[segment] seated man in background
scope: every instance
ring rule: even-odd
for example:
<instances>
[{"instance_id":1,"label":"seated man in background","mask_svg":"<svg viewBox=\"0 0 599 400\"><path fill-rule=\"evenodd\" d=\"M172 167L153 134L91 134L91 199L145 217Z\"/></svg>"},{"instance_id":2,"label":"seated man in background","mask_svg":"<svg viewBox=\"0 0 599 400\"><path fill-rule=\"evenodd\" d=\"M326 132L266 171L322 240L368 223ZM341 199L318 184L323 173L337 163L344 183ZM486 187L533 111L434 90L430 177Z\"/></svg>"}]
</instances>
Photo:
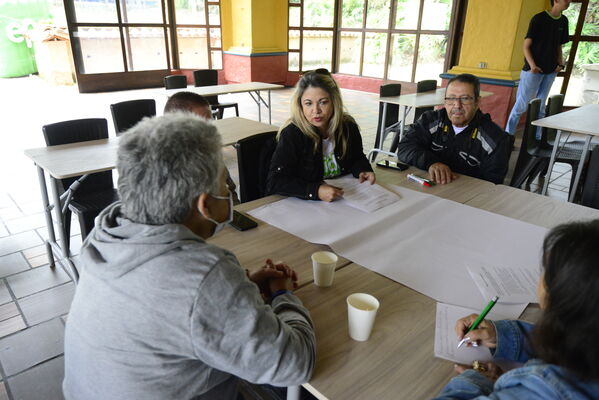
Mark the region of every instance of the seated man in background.
<instances>
[{"instance_id":1,"label":"seated man in background","mask_svg":"<svg viewBox=\"0 0 599 400\"><path fill-rule=\"evenodd\" d=\"M488 114L484 114L479 110L480 84L476 76L469 74L460 74L449 80L446 90L445 108L424 113L419 120L411 126L399 144L397 155L400 160L423 170L427 170L432 180L441 184L449 183L456 178L455 172L490 181L497 184L502 184L508 169L509 149L510 144L508 135L498 126L492 122Z\"/></svg>"},{"instance_id":2,"label":"seated man in background","mask_svg":"<svg viewBox=\"0 0 599 400\"><path fill-rule=\"evenodd\" d=\"M168 100L164 108L164 114L172 112L182 111L189 112L208 120L212 120L212 110L208 101L201 95L191 92L182 91L174 94ZM236 184L232 179L227 169L225 168L227 186L233 197L234 204L241 204L236 190Z\"/></svg>"},{"instance_id":3,"label":"seated man in background","mask_svg":"<svg viewBox=\"0 0 599 400\"><path fill-rule=\"evenodd\" d=\"M118 185L121 200L106 208L98 217L95 228L82 246L80 279L69 315L65 335L65 375L63 386L65 399L237 399L239 378L255 383L266 383L278 386L298 385L310 379L315 359L315 337L308 311L291 291L296 286L297 276L290 267L267 260L264 268L252 273L243 269L233 253L205 242L232 219L232 197L225 184L220 136L213 125L189 113L172 113L161 117L145 119L121 137L117 157Z\"/></svg>"}]
</instances>

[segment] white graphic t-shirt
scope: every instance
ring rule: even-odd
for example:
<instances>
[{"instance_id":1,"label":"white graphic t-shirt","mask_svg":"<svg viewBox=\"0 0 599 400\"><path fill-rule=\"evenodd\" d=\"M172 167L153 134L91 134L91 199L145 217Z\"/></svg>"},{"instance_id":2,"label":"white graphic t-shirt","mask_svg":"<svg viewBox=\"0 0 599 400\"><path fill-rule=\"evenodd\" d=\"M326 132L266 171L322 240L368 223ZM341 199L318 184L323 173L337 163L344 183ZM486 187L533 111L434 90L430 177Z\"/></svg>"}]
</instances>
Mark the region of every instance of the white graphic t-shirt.
<instances>
[{"instance_id":1,"label":"white graphic t-shirt","mask_svg":"<svg viewBox=\"0 0 599 400\"><path fill-rule=\"evenodd\" d=\"M330 178L338 176L341 174L341 170L337 162L334 151L334 143L329 139L323 139L322 142L323 155L324 169L324 178Z\"/></svg>"}]
</instances>

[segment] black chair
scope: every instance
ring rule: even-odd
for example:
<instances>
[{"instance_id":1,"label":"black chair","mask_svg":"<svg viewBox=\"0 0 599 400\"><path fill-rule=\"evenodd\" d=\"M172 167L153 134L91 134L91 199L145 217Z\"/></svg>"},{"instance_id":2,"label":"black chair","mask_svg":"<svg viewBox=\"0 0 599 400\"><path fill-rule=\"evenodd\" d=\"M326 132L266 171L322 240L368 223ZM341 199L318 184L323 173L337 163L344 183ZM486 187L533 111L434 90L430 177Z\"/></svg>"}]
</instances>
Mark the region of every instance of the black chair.
<instances>
[{"instance_id":1,"label":"black chair","mask_svg":"<svg viewBox=\"0 0 599 400\"><path fill-rule=\"evenodd\" d=\"M582 189L581 204L588 207L599 209L599 151L595 150L590 152L591 154L587 170L586 178Z\"/></svg>"},{"instance_id":2,"label":"black chair","mask_svg":"<svg viewBox=\"0 0 599 400\"><path fill-rule=\"evenodd\" d=\"M381 130L382 125L384 130L383 141L391 131L395 133L390 151L395 152L397 148L397 143L395 143L395 148L393 148L393 142L398 141L399 121L399 105L388 103L385 118L384 125L382 120L383 116L383 104L379 102L379 111L377 128L376 132L375 147L377 147L379 143ZM401 92L401 84L387 84L385 85L381 85L379 92L381 97L400 96Z\"/></svg>"},{"instance_id":3,"label":"black chair","mask_svg":"<svg viewBox=\"0 0 599 400\"><path fill-rule=\"evenodd\" d=\"M276 147L276 137L277 131L253 135L238 141L235 145L237 154L239 177L240 199L241 203L251 201L266 196L266 182L272 156Z\"/></svg>"},{"instance_id":4,"label":"black chair","mask_svg":"<svg viewBox=\"0 0 599 400\"><path fill-rule=\"evenodd\" d=\"M121 102L110 105L111 112L117 136L123 133L135 125L145 117L152 117L156 115L156 103L154 99L142 99L140 100L134 100Z\"/></svg>"},{"instance_id":5,"label":"black chair","mask_svg":"<svg viewBox=\"0 0 599 400\"><path fill-rule=\"evenodd\" d=\"M185 75L169 75L164 77L164 85L166 89L172 89L187 88L187 79Z\"/></svg>"},{"instance_id":6,"label":"black chair","mask_svg":"<svg viewBox=\"0 0 599 400\"><path fill-rule=\"evenodd\" d=\"M70 235L70 223L71 211L78 216L83 241L94 226L94 219L104 208L118 199L118 195L113 185L112 171L105 171L87 175L74 192L68 210L65 210L63 223L65 227L67 240ZM60 122L43 126L42 128L45 140L47 146L59 145L108 138L107 119L80 119ZM73 183L81 178L80 176L58 180L59 196L66 192Z\"/></svg>"},{"instance_id":7,"label":"black chair","mask_svg":"<svg viewBox=\"0 0 599 400\"><path fill-rule=\"evenodd\" d=\"M510 186L519 188L535 169L537 169L547 153L541 150L539 141L537 141L535 135L536 127L530 123L538 118L541 103L541 99L535 98L528 103L526 119L521 146L519 152L518 157L512 178L510 182Z\"/></svg>"},{"instance_id":8,"label":"black chair","mask_svg":"<svg viewBox=\"0 0 599 400\"><path fill-rule=\"evenodd\" d=\"M203 70L197 70L193 71L194 81L195 86L198 87L211 86L218 85L218 70L205 69ZM217 119L222 119L223 117L224 109L227 108L234 107L235 109L236 116L239 116L238 105L237 103L220 103L217 94L213 96L205 96L206 100L210 103L212 109L218 111Z\"/></svg>"},{"instance_id":9,"label":"black chair","mask_svg":"<svg viewBox=\"0 0 599 400\"><path fill-rule=\"evenodd\" d=\"M416 93L421 93L436 90L437 88L437 80L424 80L417 82L417 88ZM424 112L433 110L435 107L417 107L414 112L414 122L416 122Z\"/></svg>"}]
</instances>

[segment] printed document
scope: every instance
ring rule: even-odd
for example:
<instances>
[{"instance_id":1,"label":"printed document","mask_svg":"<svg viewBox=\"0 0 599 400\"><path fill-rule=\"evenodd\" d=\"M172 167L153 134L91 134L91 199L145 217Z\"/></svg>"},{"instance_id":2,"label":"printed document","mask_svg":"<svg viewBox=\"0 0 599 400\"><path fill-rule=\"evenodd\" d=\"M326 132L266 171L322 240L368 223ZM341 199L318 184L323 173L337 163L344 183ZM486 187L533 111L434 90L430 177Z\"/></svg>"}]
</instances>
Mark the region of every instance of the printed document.
<instances>
[{"instance_id":1,"label":"printed document","mask_svg":"<svg viewBox=\"0 0 599 400\"><path fill-rule=\"evenodd\" d=\"M472 264L467 266L469 273L485 299L490 299L497 295L502 303L537 303L536 289L540 277L540 272L539 268L513 267Z\"/></svg>"},{"instance_id":2,"label":"printed document","mask_svg":"<svg viewBox=\"0 0 599 400\"><path fill-rule=\"evenodd\" d=\"M351 175L347 175L340 178L326 180L326 183L333 186L341 187L344 191L343 198L339 202L369 213L399 201L399 195L388 190L377 184L371 184L367 181L361 183Z\"/></svg>"}]
</instances>

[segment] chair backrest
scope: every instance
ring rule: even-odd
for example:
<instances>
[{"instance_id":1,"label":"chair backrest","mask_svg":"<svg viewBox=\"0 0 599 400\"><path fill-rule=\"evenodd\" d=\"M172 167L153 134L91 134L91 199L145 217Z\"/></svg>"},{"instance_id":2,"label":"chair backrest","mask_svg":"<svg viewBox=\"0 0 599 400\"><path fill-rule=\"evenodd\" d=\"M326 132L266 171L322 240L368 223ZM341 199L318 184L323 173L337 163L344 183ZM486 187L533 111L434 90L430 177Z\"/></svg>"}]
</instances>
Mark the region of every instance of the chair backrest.
<instances>
[{"instance_id":1,"label":"chair backrest","mask_svg":"<svg viewBox=\"0 0 599 400\"><path fill-rule=\"evenodd\" d=\"M537 127L531 123L539 118L541 103L541 99L535 98L528 103L527 110L526 120L523 135L521 148L522 148L530 154L539 146L539 142L536 138L536 134L535 134Z\"/></svg>"},{"instance_id":2,"label":"chair backrest","mask_svg":"<svg viewBox=\"0 0 599 400\"><path fill-rule=\"evenodd\" d=\"M548 97L545 112L545 117L547 117L556 114L561 113L563 108L564 96L563 94L555 94ZM557 133L556 129L542 128L541 142L543 145L548 144L552 146L555 139Z\"/></svg>"},{"instance_id":3,"label":"chair backrest","mask_svg":"<svg viewBox=\"0 0 599 400\"><path fill-rule=\"evenodd\" d=\"M264 197L266 194L266 182L272 156L276 147L276 136L277 132L273 131L254 135L236 142L235 146L237 153L239 175L240 201L243 203Z\"/></svg>"},{"instance_id":4,"label":"chair backrest","mask_svg":"<svg viewBox=\"0 0 599 400\"><path fill-rule=\"evenodd\" d=\"M110 105L111 112L117 136L126 131L138 123L142 119L145 117L152 117L156 115L156 103L154 99L142 99L138 100L134 100L121 102Z\"/></svg>"},{"instance_id":5,"label":"chair backrest","mask_svg":"<svg viewBox=\"0 0 599 400\"><path fill-rule=\"evenodd\" d=\"M194 83L195 87L211 86L218 85L218 71L213 69L202 69L193 71ZM218 96L205 96L206 100L211 104L218 104Z\"/></svg>"},{"instance_id":6,"label":"chair backrest","mask_svg":"<svg viewBox=\"0 0 599 400\"><path fill-rule=\"evenodd\" d=\"M419 93L425 92L432 91L437 89L437 80L425 80L417 82L417 88L416 92ZM414 114L414 121L417 121L424 112L433 110L435 107L420 107L415 109Z\"/></svg>"},{"instance_id":7,"label":"chair backrest","mask_svg":"<svg viewBox=\"0 0 599 400\"><path fill-rule=\"evenodd\" d=\"M590 159L584 184L582 191L582 195L581 204L588 207L599 209L599 149L591 151Z\"/></svg>"},{"instance_id":8,"label":"chair backrest","mask_svg":"<svg viewBox=\"0 0 599 400\"><path fill-rule=\"evenodd\" d=\"M169 75L164 77L164 85L166 89L170 89L187 88L187 79L185 75Z\"/></svg>"},{"instance_id":9,"label":"chair backrest","mask_svg":"<svg viewBox=\"0 0 599 400\"><path fill-rule=\"evenodd\" d=\"M103 118L91 118L65 121L42 126L45 141L47 146L52 146L80 142L102 139L108 138L108 129L107 120ZM112 171L102 172L91 174L85 179L75 194L74 199L79 194L84 194L91 193L113 188ZM75 180L80 178L80 176L63 179L59 181L59 188L62 194Z\"/></svg>"},{"instance_id":10,"label":"chair backrest","mask_svg":"<svg viewBox=\"0 0 599 400\"><path fill-rule=\"evenodd\" d=\"M391 125L397 122L399 118L399 105L395 104L387 104L387 108L384 126L386 128ZM401 84L387 84L385 85L381 85L379 92L381 97L400 96L401 92ZM377 129L377 137L375 143L378 143L378 137L380 133L381 129L383 109L383 104L379 102L379 109Z\"/></svg>"}]
</instances>

